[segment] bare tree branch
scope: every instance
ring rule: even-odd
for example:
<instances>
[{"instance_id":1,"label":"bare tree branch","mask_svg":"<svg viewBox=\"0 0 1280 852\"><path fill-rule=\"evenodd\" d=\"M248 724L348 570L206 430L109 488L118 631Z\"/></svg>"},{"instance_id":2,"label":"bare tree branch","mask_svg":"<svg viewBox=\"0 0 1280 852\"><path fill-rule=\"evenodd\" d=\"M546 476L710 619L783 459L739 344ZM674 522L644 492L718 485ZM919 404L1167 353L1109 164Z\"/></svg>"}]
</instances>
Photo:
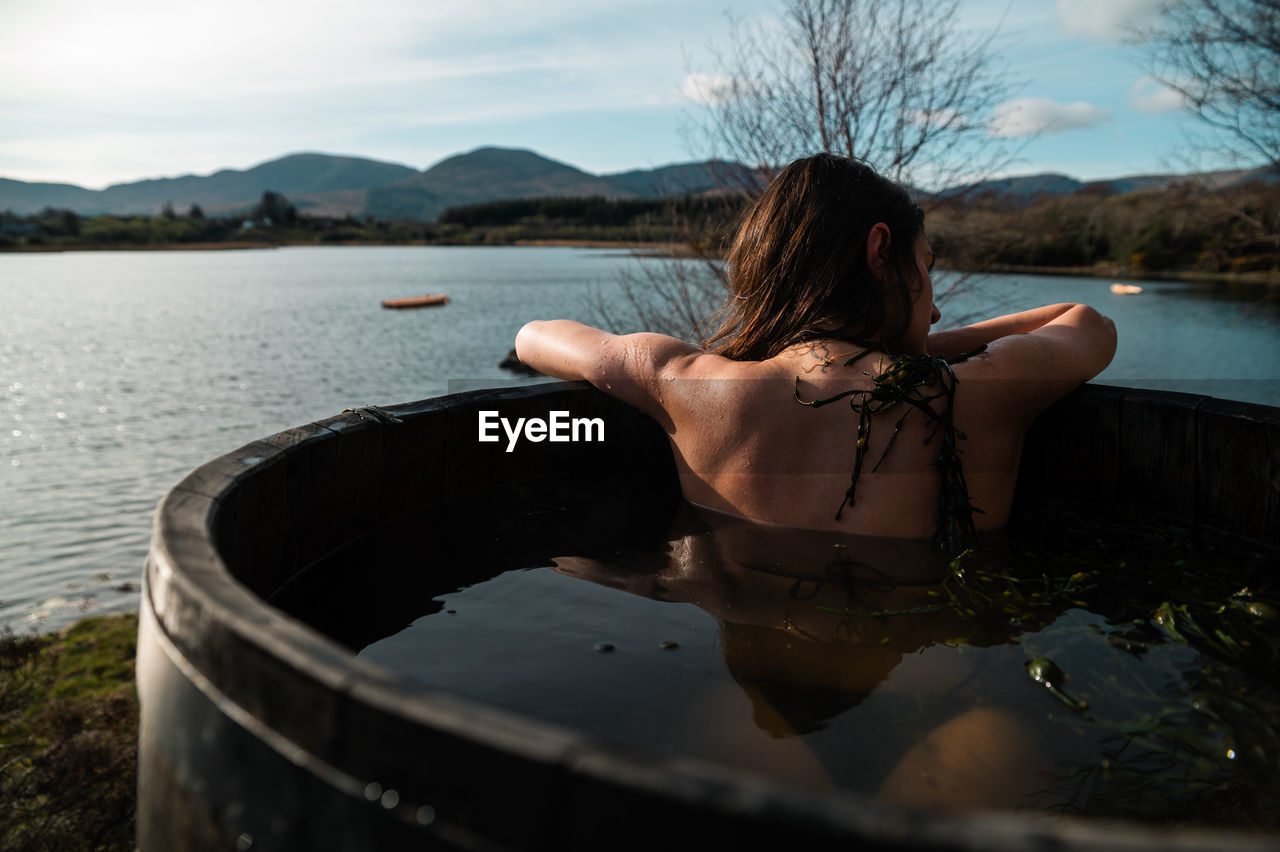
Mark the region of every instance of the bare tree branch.
<instances>
[{"instance_id":1,"label":"bare tree branch","mask_svg":"<svg viewBox=\"0 0 1280 852\"><path fill-rule=\"evenodd\" d=\"M1011 77L993 59L992 46L997 33L967 34L958 23L959 0L783 0L780 17L751 22L734 21L727 45L711 52L720 88L709 97L703 121L692 133L694 147L705 152L705 158L743 164L721 191L728 197L756 196L783 166L801 157L827 151L866 161L884 176L918 191L923 208L955 202L957 194L989 177L1013 159L1005 141L989 134L990 113L1011 94ZM721 240L692 232L688 241L700 263L647 261L645 270L623 285L632 310L638 312L638 326L697 340L696 330L706 328L707 316L699 312L723 299L724 270L718 259ZM658 308L654 300L671 296L689 300L678 308ZM950 289L964 288L958 279Z\"/></svg>"},{"instance_id":2,"label":"bare tree branch","mask_svg":"<svg viewBox=\"0 0 1280 852\"><path fill-rule=\"evenodd\" d=\"M1181 96L1186 107L1207 126L1219 132L1223 140L1221 150L1239 161L1256 161L1260 156L1263 164L1280 165L1280 0L1173 0L1164 5L1158 22L1132 33L1132 41L1146 50L1146 66L1150 75Z\"/></svg>"},{"instance_id":3,"label":"bare tree branch","mask_svg":"<svg viewBox=\"0 0 1280 852\"><path fill-rule=\"evenodd\" d=\"M728 51L714 55L720 76L732 82L710 106L697 144L715 158L741 162L761 169L766 177L796 158L825 150L866 161L897 182L938 191L979 179L1008 160L1002 142L989 137L987 121L993 107L1008 97L1011 83L992 58L993 34L966 36L957 24L958 0L788 0L782 20L734 24Z\"/></svg>"}]
</instances>

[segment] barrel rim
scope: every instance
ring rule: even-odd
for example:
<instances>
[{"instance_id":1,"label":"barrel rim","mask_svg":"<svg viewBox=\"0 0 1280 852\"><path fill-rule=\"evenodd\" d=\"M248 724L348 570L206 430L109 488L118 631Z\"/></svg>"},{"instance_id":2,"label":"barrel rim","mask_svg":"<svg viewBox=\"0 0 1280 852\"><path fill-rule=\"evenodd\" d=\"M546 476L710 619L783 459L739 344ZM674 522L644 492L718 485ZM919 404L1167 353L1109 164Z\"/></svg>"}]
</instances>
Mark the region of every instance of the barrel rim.
<instances>
[{"instance_id":1,"label":"barrel rim","mask_svg":"<svg viewBox=\"0 0 1280 852\"><path fill-rule=\"evenodd\" d=\"M689 805L749 817L771 816L909 846L987 849L1014 848L1033 838L1081 849L1128 848L1158 842L1170 849L1212 848L1235 849L1275 848L1276 832L1204 826L1169 828L1133 822L1004 810L929 812L874 801L853 792L800 793L769 779L698 758L662 755L591 739L584 734L435 689L358 657L333 640L269 604L236 579L213 541L217 515L228 495L248 478L284 461L291 451L314 441L327 441L357 429L387 429L387 424L354 410L252 442L199 466L171 489L158 504L144 577L143 606L163 635L165 653L216 686L221 648L245 648L292 670L297 677L404 724L434 726L476 744L498 744L527 759L552 766L562 772L663 797L675 795ZM396 418L430 417L487 403L598 393L585 382L544 382L520 387L471 391L378 409ZM1209 397L1088 384L1075 395L1098 401L1144 398L1280 426L1280 407L1224 401ZM218 689L218 701L232 702L245 714L243 696ZM291 741L294 746L313 755L314 743Z\"/></svg>"}]
</instances>

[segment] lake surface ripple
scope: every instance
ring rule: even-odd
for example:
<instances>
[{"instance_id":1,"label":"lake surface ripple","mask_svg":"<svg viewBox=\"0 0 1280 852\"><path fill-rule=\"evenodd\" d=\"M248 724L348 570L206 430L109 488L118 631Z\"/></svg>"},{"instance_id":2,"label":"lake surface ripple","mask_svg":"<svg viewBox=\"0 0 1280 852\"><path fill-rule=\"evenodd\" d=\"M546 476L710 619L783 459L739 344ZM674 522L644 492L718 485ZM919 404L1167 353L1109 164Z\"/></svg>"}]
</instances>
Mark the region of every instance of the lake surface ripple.
<instances>
[{"instance_id":1,"label":"lake surface ripple","mask_svg":"<svg viewBox=\"0 0 1280 852\"><path fill-rule=\"evenodd\" d=\"M260 437L365 404L389 405L473 387L526 382L498 368L520 326L529 319L561 317L599 323L598 303L622 305L620 275L641 263L626 252L556 248L329 247L211 252L82 252L0 255L0 627L56 630L86 613L134 611L153 509L165 491L197 465ZM944 318L1009 311L1057 301L1086 301L1114 318L1120 330L1120 350L1100 382L1183 390L1280 405L1280 297L1263 287L1146 282L1141 296L1114 296L1108 281L1044 276L993 276L943 307ZM381 299L445 292L452 302L445 308L387 312Z\"/></svg>"}]
</instances>

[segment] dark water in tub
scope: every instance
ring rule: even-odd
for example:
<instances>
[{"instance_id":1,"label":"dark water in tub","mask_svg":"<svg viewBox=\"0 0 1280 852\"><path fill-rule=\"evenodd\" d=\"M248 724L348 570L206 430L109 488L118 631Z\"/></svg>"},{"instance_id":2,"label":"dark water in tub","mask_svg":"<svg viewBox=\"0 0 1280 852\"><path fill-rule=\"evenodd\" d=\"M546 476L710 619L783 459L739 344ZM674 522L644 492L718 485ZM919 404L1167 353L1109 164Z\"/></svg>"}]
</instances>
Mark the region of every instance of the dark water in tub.
<instances>
[{"instance_id":1,"label":"dark water in tub","mask_svg":"<svg viewBox=\"0 0 1280 852\"><path fill-rule=\"evenodd\" d=\"M920 805L990 805L1159 821L1270 827L1280 826L1280 590L1277 553L1137 513L1104 515L1064 503L1031 507L1004 535L988 536L978 551L951 565L911 543L772 530L681 506L653 507L648 518L613 511L614 497L545 487L536 492L491 494L407 521L318 565L273 601L358 650L362 657L427 685L633 747L707 759L803 789L839 788Z\"/></svg>"}]
</instances>

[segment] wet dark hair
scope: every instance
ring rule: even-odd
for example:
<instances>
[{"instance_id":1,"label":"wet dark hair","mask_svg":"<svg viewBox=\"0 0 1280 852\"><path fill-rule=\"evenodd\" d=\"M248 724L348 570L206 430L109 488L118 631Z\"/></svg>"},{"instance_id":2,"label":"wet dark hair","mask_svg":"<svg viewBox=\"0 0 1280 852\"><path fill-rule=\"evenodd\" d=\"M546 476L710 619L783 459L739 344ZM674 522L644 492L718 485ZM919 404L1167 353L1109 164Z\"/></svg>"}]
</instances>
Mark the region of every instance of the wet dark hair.
<instances>
[{"instance_id":1,"label":"wet dark hair","mask_svg":"<svg viewBox=\"0 0 1280 852\"><path fill-rule=\"evenodd\" d=\"M872 168L856 160L824 153L795 161L784 168L746 212L728 257L729 300L719 315L719 327L703 346L734 360L764 360L801 341L826 336L870 347L904 335L911 321L912 291L919 283L914 251L917 237L923 230L924 214L903 188L877 174ZM873 226L882 222L889 227L888 263L891 274L881 281L867 266L867 239ZM884 327L891 316L894 328ZM898 309L890 312L891 299Z\"/></svg>"}]
</instances>

